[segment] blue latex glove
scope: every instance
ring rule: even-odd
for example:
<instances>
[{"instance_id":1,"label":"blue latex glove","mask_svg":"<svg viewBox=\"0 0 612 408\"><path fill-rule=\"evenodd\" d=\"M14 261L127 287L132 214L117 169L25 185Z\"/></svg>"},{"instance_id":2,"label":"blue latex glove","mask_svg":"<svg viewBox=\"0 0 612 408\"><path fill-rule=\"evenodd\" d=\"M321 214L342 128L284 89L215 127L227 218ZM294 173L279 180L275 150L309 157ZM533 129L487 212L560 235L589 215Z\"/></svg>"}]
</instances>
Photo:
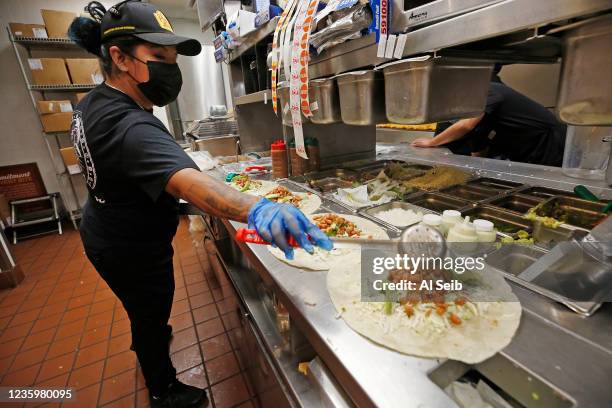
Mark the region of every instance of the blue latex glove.
<instances>
[{"instance_id":1,"label":"blue latex glove","mask_svg":"<svg viewBox=\"0 0 612 408\"><path fill-rule=\"evenodd\" d=\"M292 205L284 203L276 203L262 197L251 209L248 214L248 222L249 228L254 228L262 238L283 250L287 259L291 260L294 256L294 251L287 241L288 234L292 235L301 247L310 253L314 253L313 243L318 246L326 250L332 250L333 244L326 234L313 224L302 212Z\"/></svg>"}]
</instances>

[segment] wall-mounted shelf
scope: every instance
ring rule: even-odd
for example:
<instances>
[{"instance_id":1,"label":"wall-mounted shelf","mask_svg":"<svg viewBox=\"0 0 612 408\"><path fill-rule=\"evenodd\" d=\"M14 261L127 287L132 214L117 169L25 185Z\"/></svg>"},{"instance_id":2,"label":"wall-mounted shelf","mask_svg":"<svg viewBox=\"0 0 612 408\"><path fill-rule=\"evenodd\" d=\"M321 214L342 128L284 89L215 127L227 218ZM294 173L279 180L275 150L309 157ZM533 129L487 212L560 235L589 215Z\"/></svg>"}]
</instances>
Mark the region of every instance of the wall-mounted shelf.
<instances>
[{"instance_id":1,"label":"wall-mounted shelf","mask_svg":"<svg viewBox=\"0 0 612 408\"><path fill-rule=\"evenodd\" d=\"M406 34L406 43L402 54L404 58L435 52L440 55L467 56L471 58L530 63L547 63L556 61L555 50L561 51L560 44L556 44L553 38L543 36L544 30L536 31L549 24L562 23L569 19L583 17L611 9L611 0L539 0L535 2L531 0L508 0L485 7L411 31ZM377 45L373 34L334 47L311 59L309 70L310 77L314 78L332 75L364 67L377 65L390 60L376 57ZM486 45L492 45L489 49L482 46L485 40L491 40ZM522 48L519 43L525 44Z\"/></svg>"},{"instance_id":2,"label":"wall-mounted shelf","mask_svg":"<svg viewBox=\"0 0 612 408\"><path fill-rule=\"evenodd\" d=\"M11 41L30 48L35 47L45 48L49 48L54 47L59 48L80 49L76 43L69 39L65 38L37 38L33 37L13 36L11 33Z\"/></svg>"},{"instance_id":3,"label":"wall-mounted shelf","mask_svg":"<svg viewBox=\"0 0 612 408\"><path fill-rule=\"evenodd\" d=\"M249 94L237 97L233 100L235 105L240 105L260 102L271 101L271 90L265 90Z\"/></svg>"},{"instance_id":4,"label":"wall-mounted shelf","mask_svg":"<svg viewBox=\"0 0 612 408\"><path fill-rule=\"evenodd\" d=\"M29 85L27 89L34 91L59 92L67 92L88 91L92 89L98 85L92 84L68 84L66 85Z\"/></svg>"},{"instance_id":5,"label":"wall-mounted shelf","mask_svg":"<svg viewBox=\"0 0 612 408\"><path fill-rule=\"evenodd\" d=\"M233 61L239 57L269 35L273 34L280 18L281 17L275 17L260 27L243 38L242 43L240 46L233 50L231 50L230 57L230 61Z\"/></svg>"}]
</instances>

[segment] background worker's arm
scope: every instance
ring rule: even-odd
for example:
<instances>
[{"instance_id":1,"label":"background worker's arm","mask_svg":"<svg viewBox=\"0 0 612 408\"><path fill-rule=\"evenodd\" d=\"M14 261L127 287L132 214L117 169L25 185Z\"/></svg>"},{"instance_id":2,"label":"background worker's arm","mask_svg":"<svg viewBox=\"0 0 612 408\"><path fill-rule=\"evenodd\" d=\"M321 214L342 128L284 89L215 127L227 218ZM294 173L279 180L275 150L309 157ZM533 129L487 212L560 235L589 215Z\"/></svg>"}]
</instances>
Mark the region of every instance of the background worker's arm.
<instances>
[{"instance_id":1,"label":"background worker's arm","mask_svg":"<svg viewBox=\"0 0 612 408\"><path fill-rule=\"evenodd\" d=\"M464 137L476 127L481 121L484 116L484 113L479 116L474 118L464 119L460 120L448 128L438 135L432 138L420 138L413 141L411 146L420 147L434 147L441 146L460 139Z\"/></svg>"},{"instance_id":2,"label":"background worker's arm","mask_svg":"<svg viewBox=\"0 0 612 408\"><path fill-rule=\"evenodd\" d=\"M199 208L208 214L221 218L225 218L242 222L247 222L248 213L250 209L260 198L258 197L239 192L226 184L206 174L191 168L186 168L175 173L169 180L166 186L166 192L177 198L181 198Z\"/></svg>"}]
</instances>

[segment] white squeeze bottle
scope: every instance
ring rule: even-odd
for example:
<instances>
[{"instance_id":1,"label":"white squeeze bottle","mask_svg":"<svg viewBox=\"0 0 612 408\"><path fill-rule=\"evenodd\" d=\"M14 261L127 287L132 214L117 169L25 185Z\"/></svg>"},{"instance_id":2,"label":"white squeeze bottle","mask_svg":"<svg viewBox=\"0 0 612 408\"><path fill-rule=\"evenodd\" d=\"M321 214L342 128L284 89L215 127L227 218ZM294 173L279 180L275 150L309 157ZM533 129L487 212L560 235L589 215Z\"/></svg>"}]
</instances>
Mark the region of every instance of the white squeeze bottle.
<instances>
[{"instance_id":1,"label":"white squeeze bottle","mask_svg":"<svg viewBox=\"0 0 612 408\"><path fill-rule=\"evenodd\" d=\"M457 242L474 243L478 242L478 236L475 228L473 224L469 222L469 217L466 217L464 222L455 224L449 231L447 240L450 242Z\"/></svg>"},{"instance_id":2,"label":"white squeeze bottle","mask_svg":"<svg viewBox=\"0 0 612 408\"><path fill-rule=\"evenodd\" d=\"M494 224L490 221L481 219L477 219L473 221L474 228L475 227L479 242L495 242L496 238L496 232L494 228Z\"/></svg>"},{"instance_id":3,"label":"white squeeze bottle","mask_svg":"<svg viewBox=\"0 0 612 408\"><path fill-rule=\"evenodd\" d=\"M422 219L421 223L436 229L441 232L442 232L441 227L442 229L442 217L436 214L425 214Z\"/></svg>"},{"instance_id":4,"label":"white squeeze bottle","mask_svg":"<svg viewBox=\"0 0 612 408\"><path fill-rule=\"evenodd\" d=\"M454 210L444 210L442 214L442 225L441 227L444 234L448 235L453 226L461 222L462 221L461 212Z\"/></svg>"}]
</instances>

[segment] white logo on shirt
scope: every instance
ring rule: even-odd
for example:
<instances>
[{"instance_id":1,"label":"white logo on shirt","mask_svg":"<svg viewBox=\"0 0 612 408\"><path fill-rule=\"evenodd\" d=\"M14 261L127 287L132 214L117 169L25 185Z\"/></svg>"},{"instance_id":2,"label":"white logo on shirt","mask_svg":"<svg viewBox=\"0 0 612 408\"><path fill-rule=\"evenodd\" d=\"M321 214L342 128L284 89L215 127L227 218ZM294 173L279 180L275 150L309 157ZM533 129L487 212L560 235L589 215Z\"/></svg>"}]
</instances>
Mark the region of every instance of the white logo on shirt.
<instances>
[{"instance_id":1,"label":"white logo on shirt","mask_svg":"<svg viewBox=\"0 0 612 408\"><path fill-rule=\"evenodd\" d=\"M74 111L73 114L71 128L71 139L74 146L81 170L88 186L92 191L96 186L97 182L97 176L96 171L90 150L89 149L85 135L82 119L82 113L79 111ZM105 200L100 201L96 196L96 200L102 203Z\"/></svg>"},{"instance_id":2,"label":"white logo on shirt","mask_svg":"<svg viewBox=\"0 0 612 408\"><path fill-rule=\"evenodd\" d=\"M106 200L105 200L94 195L95 200L99 203L104 204L106 203Z\"/></svg>"}]
</instances>

